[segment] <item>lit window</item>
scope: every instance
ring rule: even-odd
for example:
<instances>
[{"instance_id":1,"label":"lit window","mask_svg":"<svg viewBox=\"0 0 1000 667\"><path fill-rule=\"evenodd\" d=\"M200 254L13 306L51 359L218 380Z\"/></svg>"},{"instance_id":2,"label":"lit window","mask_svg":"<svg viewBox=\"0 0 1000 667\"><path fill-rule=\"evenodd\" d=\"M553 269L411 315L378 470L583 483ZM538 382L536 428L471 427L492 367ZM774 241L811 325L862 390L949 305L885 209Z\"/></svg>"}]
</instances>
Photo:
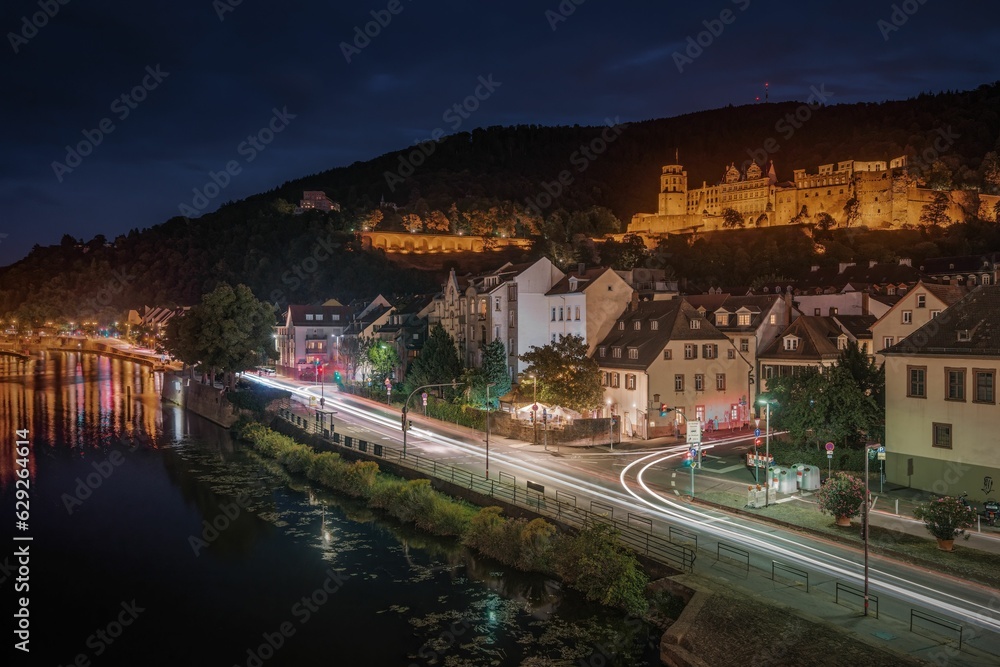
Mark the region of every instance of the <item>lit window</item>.
<instances>
[{"instance_id":1,"label":"lit window","mask_svg":"<svg viewBox=\"0 0 1000 667\"><path fill-rule=\"evenodd\" d=\"M739 313L738 316L738 326L749 326L751 323L751 315L748 313Z\"/></svg>"}]
</instances>

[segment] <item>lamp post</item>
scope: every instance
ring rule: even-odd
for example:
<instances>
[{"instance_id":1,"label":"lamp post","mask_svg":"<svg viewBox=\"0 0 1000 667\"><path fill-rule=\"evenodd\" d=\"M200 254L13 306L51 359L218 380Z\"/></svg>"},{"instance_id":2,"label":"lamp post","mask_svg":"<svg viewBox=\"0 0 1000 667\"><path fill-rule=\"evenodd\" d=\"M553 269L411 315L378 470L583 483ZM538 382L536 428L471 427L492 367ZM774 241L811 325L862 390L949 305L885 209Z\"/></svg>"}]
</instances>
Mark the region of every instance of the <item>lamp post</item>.
<instances>
[{"instance_id":1,"label":"lamp post","mask_svg":"<svg viewBox=\"0 0 1000 667\"><path fill-rule=\"evenodd\" d=\"M869 605L869 551L868 547L869 535L869 455L871 450L876 450L881 446L879 442L872 444L867 444L865 448L865 496L863 502L863 530L864 552L864 615L868 617Z\"/></svg>"},{"instance_id":2,"label":"lamp post","mask_svg":"<svg viewBox=\"0 0 1000 667\"><path fill-rule=\"evenodd\" d=\"M770 405L772 402L770 399L760 398L757 404L764 404L766 408L765 439L766 446L765 461L765 468L766 472L765 479L765 508L769 506L770 474L770 465L769 448L770 432L769 423Z\"/></svg>"},{"instance_id":3,"label":"lamp post","mask_svg":"<svg viewBox=\"0 0 1000 667\"><path fill-rule=\"evenodd\" d=\"M491 405L489 391L491 387L495 386L495 383L487 383L486 388L486 468L486 478L489 478L489 447L490 425L490 411Z\"/></svg>"},{"instance_id":4,"label":"lamp post","mask_svg":"<svg viewBox=\"0 0 1000 667\"><path fill-rule=\"evenodd\" d=\"M454 381L450 383L441 383L424 385L413 390L405 400L402 408L401 417L401 424L403 435L403 450L402 455L405 459L406 452L408 425L407 416L409 400L418 392L424 389L449 386L455 388L460 385L465 384Z\"/></svg>"},{"instance_id":5,"label":"lamp post","mask_svg":"<svg viewBox=\"0 0 1000 667\"><path fill-rule=\"evenodd\" d=\"M610 451L613 451L613 420L611 412L612 401L609 397L607 400L609 424L609 447Z\"/></svg>"},{"instance_id":6,"label":"lamp post","mask_svg":"<svg viewBox=\"0 0 1000 667\"><path fill-rule=\"evenodd\" d=\"M532 415L533 437L533 444L537 444L537 408L538 410L537 401L537 378L534 373L529 375L533 382L533 398Z\"/></svg>"}]
</instances>

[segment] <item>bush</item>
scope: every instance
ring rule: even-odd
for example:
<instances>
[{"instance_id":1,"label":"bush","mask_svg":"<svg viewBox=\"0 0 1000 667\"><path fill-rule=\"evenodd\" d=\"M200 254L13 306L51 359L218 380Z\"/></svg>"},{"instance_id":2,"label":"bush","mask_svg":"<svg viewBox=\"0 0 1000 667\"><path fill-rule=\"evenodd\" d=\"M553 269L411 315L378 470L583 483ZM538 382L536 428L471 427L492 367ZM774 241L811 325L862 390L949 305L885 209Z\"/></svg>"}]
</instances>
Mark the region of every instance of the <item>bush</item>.
<instances>
[{"instance_id":1,"label":"bush","mask_svg":"<svg viewBox=\"0 0 1000 667\"><path fill-rule=\"evenodd\" d=\"M249 411L258 418L265 416L267 406L276 400L285 399L292 395L289 391L274 388L256 384L240 383L241 388L235 391L224 392L227 399L237 408Z\"/></svg>"},{"instance_id":2,"label":"bush","mask_svg":"<svg viewBox=\"0 0 1000 667\"><path fill-rule=\"evenodd\" d=\"M605 524L595 523L586 527L577 534L561 536L555 549L554 570L568 585L583 592L587 599L611 606L620 607L633 614L644 614L648 606L644 593L648 578L641 570L634 554L618 542L616 530Z\"/></svg>"},{"instance_id":3,"label":"bush","mask_svg":"<svg viewBox=\"0 0 1000 667\"><path fill-rule=\"evenodd\" d=\"M472 506L450 498L432 489L429 480L421 479L406 481L381 475L373 485L370 497L372 506L382 509L403 522L414 523L417 527L437 535L462 536L476 511Z\"/></svg>"},{"instance_id":4,"label":"bush","mask_svg":"<svg viewBox=\"0 0 1000 667\"><path fill-rule=\"evenodd\" d=\"M861 512L861 505L865 498L865 486L863 480L843 472L836 472L820 489L817 493L820 510L836 517L855 517Z\"/></svg>"},{"instance_id":5,"label":"bush","mask_svg":"<svg viewBox=\"0 0 1000 667\"><path fill-rule=\"evenodd\" d=\"M839 446L835 449L833 461L828 460L824 449L813 444L795 443L777 439L772 437L769 449L774 458L777 465L789 466L799 463L814 466L825 472L831 463L834 470L859 472L864 470L864 450L855 449Z\"/></svg>"},{"instance_id":6,"label":"bush","mask_svg":"<svg viewBox=\"0 0 1000 667\"><path fill-rule=\"evenodd\" d=\"M974 509L965 505L960 498L948 496L940 497L918 506L914 510L914 516L924 522L927 529L936 538L942 540L951 540L960 535L967 540L971 535L965 531L976 522L977 515Z\"/></svg>"}]
</instances>

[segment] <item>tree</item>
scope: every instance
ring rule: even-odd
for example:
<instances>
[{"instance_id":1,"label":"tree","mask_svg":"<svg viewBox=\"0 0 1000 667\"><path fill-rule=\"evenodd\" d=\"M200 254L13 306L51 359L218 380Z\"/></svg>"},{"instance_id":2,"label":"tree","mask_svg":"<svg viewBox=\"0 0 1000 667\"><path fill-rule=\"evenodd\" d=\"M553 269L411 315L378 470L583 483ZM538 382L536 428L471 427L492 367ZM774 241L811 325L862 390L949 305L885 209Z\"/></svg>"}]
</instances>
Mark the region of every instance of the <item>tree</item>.
<instances>
[{"instance_id":1,"label":"tree","mask_svg":"<svg viewBox=\"0 0 1000 667\"><path fill-rule=\"evenodd\" d=\"M820 212L815 219L816 228L824 232L828 231L836 225L836 222L832 215L826 212Z\"/></svg>"},{"instance_id":2,"label":"tree","mask_svg":"<svg viewBox=\"0 0 1000 667\"><path fill-rule=\"evenodd\" d=\"M630 270L639 265L648 254L643 239L635 233L628 233L622 236L621 243L610 238L601 245L601 258L604 264L608 265L617 270Z\"/></svg>"},{"instance_id":3,"label":"tree","mask_svg":"<svg viewBox=\"0 0 1000 667\"><path fill-rule=\"evenodd\" d=\"M382 385L386 379L391 379L395 370L399 365L399 359L398 354L394 346L388 344L383 341L374 341L368 346L367 357L370 363L372 379L378 386Z\"/></svg>"},{"instance_id":4,"label":"tree","mask_svg":"<svg viewBox=\"0 0 1000 667\"><path fill-rule=\"evenodd\" d=\"M429 384L441 384L455 381L462 375L462 367L453 338L446 332L440 323L436 323L431 329L419 356L409 365L404 388L407 393L411 392L422 386Z\"/></svg>"},{"instance_id":5,"label":"tree","mask_svg":"<svg viewBox=\"0 0 1000 667\"><path fill-rule=\"evenodd\" d=\"M379 209L374 209L364 218L363 227L366 231L374 231L382 221L384 217L383 212Z\"/></svg>"},{"instance_id":6,"label":"tree","mask_svg":"<svg viewBox=\"0 0 1000 667\"><path fill-rule=\"evenodd\" d=\"M856 197L852 196L846 203L844 207L844 213L845 227L849 228L861 219L860 201Z\"/></svg>"},{"instance_id":7,"label":"tree","mask_svg":"<svg viewBox=\"0 0 1000 667\"><path fill-rule=\"evenodd\" d=\"M981 178L984 190L988 193L995 194L1000 193L1000 157L996 151L990 151L984 157L980 169L982 174Z\"/></svg>"},{"instance_id":8,"label":"tree","mask_svg":"<svg viewBox=\"0 0 1000 667\"><path fill-rule=\"evenodd\" d=\"M943 191L938 191L934 193L932 200L923 206L920 218L920 223L930 227L945 226L949 224L950 220L947 213L950 199L948 193Z\"/></svg>"},{"instance_id":9,"label":"tree","mask_svg":"<svg viewBox=\"0 0 1000 667\"><path fill-rule=\"evenodd\" d=\"M487 384L494 384L489 389L489 395L491 410L498 406L497 399L511 391L511 381L507 364L507 352L504 344L500 339L495 339L484 348L481 369L468 369L464 375L466 384L469 390L470 402L475 405L486 405Z\"/></svg>"},{"instance_id":10,"label":"tree","mask_svg":"<svg viewBox=\"0 0 1000 667\"><path fill-rule=\"evenodd\" d=\"M451 224L446 215L439 210L433 210L426 216L425 223L425 228L429 231L446 233L450 232Z\"/></svg>"},{"instance_id":11,"label":"tree","mask_svg":"<svg viewBox=\"0 0 1000 667\"><path fill-rule=\"evenodd\" d=\"M725 228L743 228L747 222L739 212L732 208L727 208L722 211L723 220L722 225Z\"/></svg>"},{"instance_id":12,"label":"tree","mask_svg":"<svg viewBox=\"0 0 1000 667\"><path fill-rule=\"evenodd\" d=\"M405 230L412 233L423 231L424 223L418 214L409 213L402 216L402 222Z\"/></svg>"},{"instance_id":13,"label":"tree","mask_svg":"<svg viewBox=\"0 0 1000 667\"><path fill-rule=\"evenodd\" d=\"M220 370L227 374L227 383L231 388L234 384L233 374L242 372L259 364L261 353L273 345L274 311L268 303L257 300L247 286L239 284L236 288L224 283L203 297L202 302L187 313L172 319L168 328L167 350L186 363L200 365L203 369ZM173 320L179 320L175 326Z\"/></svg>"},{"instance_id":14,"label":"tree","mask_svg":"<svg viewBox=\"0 0 1000 667\"><path fill-rule=\"evenodd\" d=\"M798 213L790 220L789 224L802 224L809 218L809 214L807 205L803 205Z\"/></svg>"},{"instance_id":15,"label":"tree","mask_svg":"<svg viewBox=\"0 0 1000 667\"><path fill-rule=\"evenodd\" d=\"M769 219L767 213L762 213L755 219L755 227L759 228L766 225Z\"/></svg>"},{"instance_id":16,"label":"tree","mask_svg":"<svg viewBox=\"0 0 1000 667\"><path fill-rule=\"evenodd\" d=\"M600 383L600 370L596 361L587 356L587 346L582 337L571 335L560 337L558 341L541 347L533 346L519 358L527 364L523 375L535 375L538 385L538 398L544 402L559 405L580 411L596 409L602 404L603 392Z\"/></svg>"}]
</instances>

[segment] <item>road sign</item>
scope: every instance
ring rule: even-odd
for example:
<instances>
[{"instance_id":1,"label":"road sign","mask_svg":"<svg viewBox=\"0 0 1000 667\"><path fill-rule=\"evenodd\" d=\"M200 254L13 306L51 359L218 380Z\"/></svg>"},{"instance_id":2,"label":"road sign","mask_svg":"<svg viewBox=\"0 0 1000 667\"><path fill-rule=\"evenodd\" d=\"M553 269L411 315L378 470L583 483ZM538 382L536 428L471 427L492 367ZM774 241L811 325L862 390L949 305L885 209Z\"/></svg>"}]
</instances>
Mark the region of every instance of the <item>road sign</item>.
<instances>
[{"instance_id":1,"label":"road sign","mask_svg":"<svg viewBox=\"0 0 1000 667\"><path fill-rule=\"evenodd\" d=\"M880 446L877 451L877 459L880 460L886 460L886 450L884 446Z\"/></svg>"},{"instance_id":2,"label":"road sign","mask_svg":"<svg viewBox=\"0 0 1000 667\"><path fill-rule=\"evenodd\" d=\"M760 437L761 433L761 431L758 427L754 432L755 437Z\"/></svg>"},{"instance_id":3,"label":"road sign","mask_svg":"<svg viewBox=\"0 0 1000 667\"><path fill-rule=\"evenodd\" d=\"M831 453L835 450L835 446L833 442L829 442L825 444L826 451Z\"/></svg>"},{"instance_id":4,"label":"road sign","mask_svg":"<svg viewBox=\"0 0 1000 667\"><path fill-rule=\"evenodd\" d=\"M537 412L538 408L538 404L536 403L534 403L531 409L532 409L533 412Z\"/></svg>"},{"instance_id":5,"label":"road sign","mask_svg":"<svg viewBox=\"0 0 1000 667\"><path fill-rule=\"evenodd\" d=\"M760 424L761 420L760 418L756 418L754 419L755 423L755 426L759 429Z\"/></svg>"},{"instance_id":6,"label":"road sign","mask_svg":"<svg viewBox=\"0 0 1000 667\"><path fill-rule=\"evenodd\" d=\"M423 392L421 395L423 405L426 406L427 404L428 396L426 392Z\"/></svg>"},{"instance_id":7,"label":"road sign","mask_svg":"<svg viewBox=\"0 0 1000 667\"><path fill-rule=\"evenodd\" d=\"M833 456L833 455L832 451L828 451L827 454L827 458L832 460Z\"/></svg>"},{"instance_id":8,"label":"road sign","mask_svg":"<svg viewBox=\"0 0 1000 667\"><path fill-rule=\"evenodd\" d=\"M686 444L700 444L702 432L701 427L702 425L700 421L688 421L686 424Z\"/></svg>"}]
</instances>

